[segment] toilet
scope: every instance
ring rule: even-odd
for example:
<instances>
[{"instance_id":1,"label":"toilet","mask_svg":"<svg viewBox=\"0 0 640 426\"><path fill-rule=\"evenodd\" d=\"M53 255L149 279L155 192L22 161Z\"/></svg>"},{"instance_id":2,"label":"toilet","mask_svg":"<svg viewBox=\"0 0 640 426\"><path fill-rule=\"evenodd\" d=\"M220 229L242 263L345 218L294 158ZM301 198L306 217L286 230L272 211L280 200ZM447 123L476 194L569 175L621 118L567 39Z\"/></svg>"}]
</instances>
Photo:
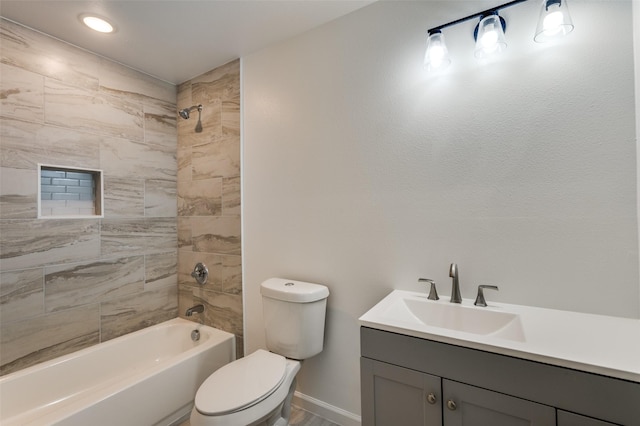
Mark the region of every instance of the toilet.
<instances>
[{"instance_id":1,"label":"toilet","mask_svg":"<svg viewBox=\"0 0 640 426\"><path fill-rule=\"evenodd\" d=\"M267 350L260 349L219 369L206 379L197 391L190 419L191 426L247 426L252 425L287 426L290 414L290 406L296 384L295 377L301 366L301 361L320 353L323 349L326 302L330 290L323 285L277 278L270 278L261 284L264 324Z\"/></svg>"}]
</instances>

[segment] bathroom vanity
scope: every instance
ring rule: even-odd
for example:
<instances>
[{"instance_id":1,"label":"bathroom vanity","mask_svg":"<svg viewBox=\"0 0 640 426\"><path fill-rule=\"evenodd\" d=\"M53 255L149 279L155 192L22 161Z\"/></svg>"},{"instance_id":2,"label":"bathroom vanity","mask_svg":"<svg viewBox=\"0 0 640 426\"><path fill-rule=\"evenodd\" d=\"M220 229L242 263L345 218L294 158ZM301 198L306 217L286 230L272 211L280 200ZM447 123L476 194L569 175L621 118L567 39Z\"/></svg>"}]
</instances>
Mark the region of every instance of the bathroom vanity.
<instances>
[{"instance_id":1,"label":"bathroom vanity","mask_svg":"<svg viewBox=\"0 0 640 426\"><path fill-rule=\"evenodd\" d=\"M363 426L460 425L548 425L569 426L640 425L640 321L504 304L492 304L487 308L476 307L467 299L460 305L450 303L444 298L438 301L427 300L424 294L396 290L361 317L361 381Z\"/></svg>"}]
</instances>

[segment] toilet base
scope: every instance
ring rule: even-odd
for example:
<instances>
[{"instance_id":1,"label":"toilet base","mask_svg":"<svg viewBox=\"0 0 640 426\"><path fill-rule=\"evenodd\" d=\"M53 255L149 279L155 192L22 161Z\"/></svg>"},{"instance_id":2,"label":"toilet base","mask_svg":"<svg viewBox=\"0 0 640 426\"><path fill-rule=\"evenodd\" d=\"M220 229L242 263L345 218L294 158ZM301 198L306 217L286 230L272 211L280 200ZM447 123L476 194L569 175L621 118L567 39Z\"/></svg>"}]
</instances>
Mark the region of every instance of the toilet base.
<instances>
[{"instance_id":1,"label":"toilet base","mask_svg":"<svg viewBox=\"0 0 640 426\"><path fill-rule=\"evenodd\" d=\"M293 396L296 386L296 382L295 377L284 402L276 409L270 414L266 420L260 420L257 422L250 425L251 426L288 426L291 413L291 404Z\"/></svg>"}]
</instances>

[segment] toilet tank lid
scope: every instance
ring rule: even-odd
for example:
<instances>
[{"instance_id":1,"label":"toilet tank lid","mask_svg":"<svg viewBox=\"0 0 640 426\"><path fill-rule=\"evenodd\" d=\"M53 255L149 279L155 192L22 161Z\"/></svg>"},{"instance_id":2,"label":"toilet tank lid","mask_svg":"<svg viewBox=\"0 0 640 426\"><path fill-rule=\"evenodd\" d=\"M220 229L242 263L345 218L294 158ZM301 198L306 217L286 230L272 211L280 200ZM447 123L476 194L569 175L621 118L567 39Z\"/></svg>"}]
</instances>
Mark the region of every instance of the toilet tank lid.
<instances>
[{"instance_id":1,"label":"toilet tank lid","mask_svg":"<svg viewBox=\"0 0 640 426\"><path fill-rule=\"evenodd\" d=\"M329 289L324 285L286 279L280 278L271 278L264 281L261 285L261 294L266 297L279 300L291 302L304 303L314 302L319 300L326 299L329 295Z\"/></svg>"}]
</instances>

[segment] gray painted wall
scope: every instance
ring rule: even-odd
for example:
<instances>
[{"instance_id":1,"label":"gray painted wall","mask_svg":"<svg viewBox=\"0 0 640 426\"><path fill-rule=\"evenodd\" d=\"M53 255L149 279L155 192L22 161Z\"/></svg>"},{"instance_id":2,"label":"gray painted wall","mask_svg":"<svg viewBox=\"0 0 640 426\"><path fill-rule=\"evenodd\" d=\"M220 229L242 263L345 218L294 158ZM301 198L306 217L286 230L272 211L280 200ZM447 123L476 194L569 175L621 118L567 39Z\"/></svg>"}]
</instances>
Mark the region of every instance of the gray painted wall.
<instances>
[{"instance_id":1,"label":"gray painted wall","mask_svg":"<svg viewBox=\"0 0 640 426\"><path fill-rule=\"evenodd\" d=\"M477 284L496 284L501 290L487 295L490 300L636 318L640 316L636 190L636 134L631 1L571 1L575 32L557 43L540 45L532 42L539 2L528 2L505 10L509 48L500 59L482 66L473 57L472 22L445 31L453 62L445 74L433 78L422 71L426 29L481 9L478 2L379 2L286 42L250 55L243 60L244 155L243 210L245 311L247 352L263 346L259 284L268 277L279 276L326 284L330 287L325 351L304 363L297 390L346 412L359 413L358 348L358 317L393 289L424 291L417 278L435 278L441 294L450 294L448 267L452 261L459 264L463 298L474 298ZM604 25L607 31L592 31Z\"/></svg>"}]
</instances>

